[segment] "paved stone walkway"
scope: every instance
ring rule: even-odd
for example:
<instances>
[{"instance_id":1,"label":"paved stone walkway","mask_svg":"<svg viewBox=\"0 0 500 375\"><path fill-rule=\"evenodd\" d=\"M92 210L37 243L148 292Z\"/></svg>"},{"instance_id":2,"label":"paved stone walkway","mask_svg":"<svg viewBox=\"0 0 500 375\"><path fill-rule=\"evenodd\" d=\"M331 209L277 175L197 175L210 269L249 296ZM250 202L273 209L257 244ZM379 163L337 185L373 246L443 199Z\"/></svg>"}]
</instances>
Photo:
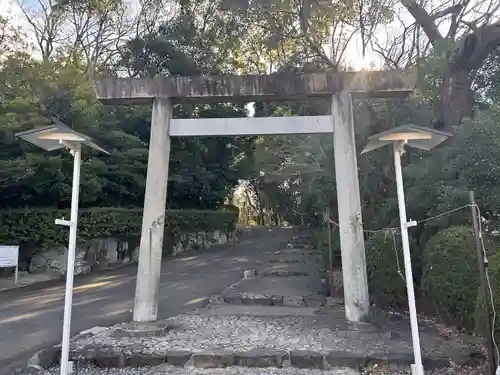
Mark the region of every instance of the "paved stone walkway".
<instances>
[{"instance_id":1,"label":"paved stone walkway","mask_svg":"<svg viewBox=\"0 0 500 375\"><path fill-rule=\"evenodd\" d=\"M308 232L299 231L286 249L270 251L260 262L250 278L241 280L223 290L221 294L210 298L211 304L207 307L162 321L166 328L159 335L146 337L127 332L123 324L74 337L72 344L72 358L81 366L96 365L102 367L117 367L154 365L158 374L188 374L186 369L174 369L170 366L204 368L225 368L229 366L230 370L219 370L221 374L251 374L250 370L243 370L230 366L283 368L265 373L292 374L296 371L288 368L310 369L336 371L340 368L352 368L356 371L369 365L389 365L396 368L406 367L413 362L409 321L389 322L388 318L370 322L354 324L346 321L342 303L321 295L320 277L299 273L305 270L321 274L321 263L302 261L317 258L317 254L307 246ZM422 326L421 337L424 365L427 369L446 366L452 363L463 364L474 363L481 355L467 342L457 338L447 339L440 337L432 326ZM281 276L261 272L277 265L293 273L285 273ZM279 262L283 251L287 254L286 261Z\"/></svg>"}]
</instances>

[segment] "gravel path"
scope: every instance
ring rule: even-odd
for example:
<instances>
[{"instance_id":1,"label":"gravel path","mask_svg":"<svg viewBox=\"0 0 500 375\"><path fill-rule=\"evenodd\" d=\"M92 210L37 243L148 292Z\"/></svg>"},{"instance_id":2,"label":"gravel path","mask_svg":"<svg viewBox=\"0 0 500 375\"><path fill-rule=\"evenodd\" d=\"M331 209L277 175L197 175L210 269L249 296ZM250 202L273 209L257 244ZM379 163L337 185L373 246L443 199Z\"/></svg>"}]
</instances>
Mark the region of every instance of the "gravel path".
<instances>
[{"instance_id":1,"label":"gravel path","mask_svg":"<svg viewBox=\"0 0 500 375\"><path fill-rule=\"evenodd\" d=\"M189 350L194 352L216 348L220 350L243 351L264 347L282 350L307 349L326 353L331 350L348 347L358 342L351 342L342 334L318 323L318 317L290 316L283 317L223 316L182 315L166 320L173 328L163 336L143 338L117 338L113 336L113 328L100 332L94 336L82 339L73 343L72 349L81 350L90 346L95 347L102 346L120 348L123 353L162 353L168 350ZM372 339L370 349L383 348L388 344L382 340L378 343Z\"/></svg>"},{"instance_id":2,"label":"gravel path","mask_svg":"<svg viewBox=\"0 0 500 375\"><path fill-rule=\"evenodd\" d=\"M329 370L321 370L290 368L254 368L234 367L211 369L173 367L168 365L162 365L156 367L144 368L108 369L100 369L92 367L79 368L73 375L264 375L262 374L271 375L359 375L360 373L352 369L344 368L340 368ZM55 368L44 372L40 375L55 375L59 374L59 369Z\"/></svg>"}]
</instances>

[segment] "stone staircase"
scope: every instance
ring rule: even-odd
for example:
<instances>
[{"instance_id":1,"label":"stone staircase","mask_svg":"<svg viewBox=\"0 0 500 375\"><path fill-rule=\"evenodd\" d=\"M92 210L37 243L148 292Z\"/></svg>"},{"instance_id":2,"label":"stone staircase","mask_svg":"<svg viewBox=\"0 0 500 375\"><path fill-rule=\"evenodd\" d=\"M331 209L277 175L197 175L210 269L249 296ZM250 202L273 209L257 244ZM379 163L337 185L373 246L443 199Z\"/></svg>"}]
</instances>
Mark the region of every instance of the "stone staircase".
<instances>
[{"instance_id":1,"label":"stone staircase","mask_svg":"<svg viewBox=\"0 0 500 375\"><path fill-rule=\"evenodd\" d=\"M246 277L222 291L221 295L213 296L210 301L212 305L223 303L241 305L285 306L294 307L318 307L327 305L328 301L325 295L322 295L321 277L323 273L321 255L317 250L311 249L311 239L312 233L308 230L296 230L291 240L284 249L266 252L258 269L245 272Z\"/></svg>"}]
</instances>

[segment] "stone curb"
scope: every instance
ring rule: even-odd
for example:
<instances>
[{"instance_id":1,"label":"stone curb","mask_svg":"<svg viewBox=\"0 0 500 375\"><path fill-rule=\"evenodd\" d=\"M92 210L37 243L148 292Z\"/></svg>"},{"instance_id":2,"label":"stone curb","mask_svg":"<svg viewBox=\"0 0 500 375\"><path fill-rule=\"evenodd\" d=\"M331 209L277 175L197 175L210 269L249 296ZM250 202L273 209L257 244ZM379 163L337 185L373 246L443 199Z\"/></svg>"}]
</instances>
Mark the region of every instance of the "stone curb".
<instances>
[{"instance_id":1,"label":"stone curb","mask_svg":"<svg viewBox=\"0 0 500 375\"><path fill-rule=\"evenodd\" d=\"M166 363L174 366L204 368L224 368L230 366L255 367L259 368L272 367L291 367L307 369L328 369L340 367L348 367L358 370L373 365L384 365L393 368L408 368L413 362L413 356L412 352L398 353L389 353L383 352L370 354L338 351L332 351L326 353L308 350L295 350L289 351L266 348L253 349L239 352L222 350L209 350L196 352L184 350L168 350L162 354L151 354L145 353L125 354L113 348L107 348L93 349L89 348L80 355L73 358L76 365L92 365L103 368L116 368L150 366L154 366ZM440 368L450 366L449 358L431 358L423 356L424 365L426 369Z\"/></svg>"}]
</instances>

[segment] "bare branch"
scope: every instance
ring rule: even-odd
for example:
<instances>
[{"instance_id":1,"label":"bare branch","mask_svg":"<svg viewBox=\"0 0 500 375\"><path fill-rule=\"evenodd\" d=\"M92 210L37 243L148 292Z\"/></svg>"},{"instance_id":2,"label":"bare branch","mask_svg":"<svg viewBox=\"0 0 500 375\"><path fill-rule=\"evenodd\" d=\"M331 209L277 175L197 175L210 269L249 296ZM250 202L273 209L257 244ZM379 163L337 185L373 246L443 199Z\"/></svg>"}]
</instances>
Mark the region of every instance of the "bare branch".
<instances>
[{"instance_id":1,"label":"bare branch","mask_svg":"<svg viewBox=\"0 0 500 375\"><path fill-rule=\"evenodd\" d=\"M15 0L21 10L26 20L30 25L37 41L37 44L44 59L50 58L56 46L62 39L62 28L64 21L64 15L59 11L55 7L51 0L38 0L35 6L28 7L20 0Z\"/></svg>"},{"instance_id":2,"label":"bare branch","mask_svg":"<svg viewBox=\"0 0 500 375\"><path fill-rule=\"evenodd\" d=\"M413 16L417 24L421 26L428 38L435 47L438 42L444 39L436 25L432 16L419 4L414 0L401 0L401 2L412 16Z\"/></svg>"},{"instance_id":3,"label":"bare branch","mask_svg":"<svg viewBox=\"0 0 500 375\"><path fill-rule=\"evenodd\" d=\"M439 11L438 11L431 15L434 20L450 15L454 15L457 16L461 11L463 7L463 4L456 4Z\"/></svg>"}]
</instances>

